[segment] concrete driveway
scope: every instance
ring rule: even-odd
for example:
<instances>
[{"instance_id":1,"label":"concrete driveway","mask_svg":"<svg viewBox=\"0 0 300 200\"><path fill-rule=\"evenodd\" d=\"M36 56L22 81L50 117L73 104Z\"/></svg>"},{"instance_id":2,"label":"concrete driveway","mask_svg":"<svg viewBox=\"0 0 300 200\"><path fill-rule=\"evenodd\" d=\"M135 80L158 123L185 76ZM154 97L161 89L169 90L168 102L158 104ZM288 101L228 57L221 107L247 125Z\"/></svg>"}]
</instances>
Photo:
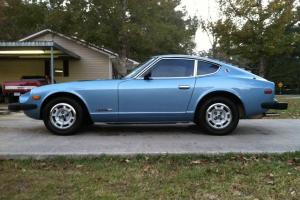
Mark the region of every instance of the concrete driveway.
<instances>
[{"instance_id":1,"label":"concrete driveway","mask_svg":"<svg viewBox=\"0 0 300 200\"><path fill-rule=\"evenodd\" d=\"M196 126L192 124L166 125L108 125L98 124L74 136L67 136L67 137L51 135L44 127L42 121L31 120L20 113L4 116L0 116L0 157L5 158L25 158L29 157L40 158L62 155L79 156L109 154L155 154L168 153L172 154L197 153L225 153L229 152L270 153L276 153L300 150L300 120L274 120L270 119L256 120L241 120L237 129L232 135L224 136L211 136L200 132Z\"/></svg>"}]
</instances>

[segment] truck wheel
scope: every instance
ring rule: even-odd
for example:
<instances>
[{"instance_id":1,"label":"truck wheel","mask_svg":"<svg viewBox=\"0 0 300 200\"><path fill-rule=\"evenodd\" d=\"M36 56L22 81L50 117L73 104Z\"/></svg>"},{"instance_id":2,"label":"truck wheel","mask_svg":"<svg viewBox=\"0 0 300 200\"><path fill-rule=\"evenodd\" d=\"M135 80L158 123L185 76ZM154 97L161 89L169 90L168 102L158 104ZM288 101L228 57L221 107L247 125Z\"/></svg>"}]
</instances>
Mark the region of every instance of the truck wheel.
<instances>
[{"instance_id":1,"label":"truck wheel","mask_svg":"<svg viewBox=\"0 0 300 200\"><path fill-rule=\"evenodd\" d=\"M63 135L63 136L76 134L75 133L82 127L83 121L84 123L83 114L84 114L83 109L79 103L78 103L74 100L70 98L64 97L61 97L50 100L45 106L43 110L42 115L42 116L44 123L48 130L57 135Z\"/></svg>"},{"instance_id":2,"label":"truck wheel","mask_svg":"<svg viewBox=\"0 0 300 200\"><path fill-rule=\"evenodd\" d=\"M5 96L4 98L4 102L7 104L16 102L13 96Z\"/></svg>"},{"instance_id":3,"label":"truck wheel","mask_svg":"<svg viewBox=\"0 0 300 200\"><path fill-rule=\"evenodd\" d=\"M4 97L1 93L0 96L0 103L4 103Z\"/></svg>"},{"instance_id":4,"label":"truck wheel","mask_svg":"<svg viewBox=\"0 0 300 200\"><path fill-rule=\"evenodd\" d=\"M210 134L215 135L226 135L231 133L237 127L239 120L239 112L237 106L230 99L223 97L214 97L204 102L199 111L198 120L198 121L203 129Z\"/></svg>"},{"instance_id":5,"label":"truck wheel","mask_svg":"<svg viewBox=\"0 0 300 200\"><path fill-rule=\"evenodd\" d=\"M0 103L3 103L4 101L4 95L3 94L1 84L0 87Z\"/></svg>"}]
</instances>

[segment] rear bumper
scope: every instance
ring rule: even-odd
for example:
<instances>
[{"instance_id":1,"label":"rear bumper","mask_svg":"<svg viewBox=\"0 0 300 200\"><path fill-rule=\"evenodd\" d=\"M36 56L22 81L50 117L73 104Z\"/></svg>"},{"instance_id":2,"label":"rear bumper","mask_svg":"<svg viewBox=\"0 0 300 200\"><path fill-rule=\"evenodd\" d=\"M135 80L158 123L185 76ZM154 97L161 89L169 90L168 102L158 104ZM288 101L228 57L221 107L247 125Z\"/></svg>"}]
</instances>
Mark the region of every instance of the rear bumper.
<instances>
[{"instance_id":1,"label":"rear bumper","mask_svg":"<svg viewBox=\"0 0 300 200\"><path fill-rule=\"evenodd\" d=\"M286 110L288 107L288 103L282 103L278 102L274 101L276 102L266 102L261 104L261 107L265 109L273 109L282 110Z\"/></svg>"},{"instance_id":2,"label":"rear bumper","mask_svg":"<svg viewBox=\"0 0 300 200\"><path fill-rule=\"evenodd\" d=\"M15 103L11 104L9 104L8 107L9 111L15 112L18 111L25 110L29 110L36 109L37 107L37 105L33 104L16 103Z\"/></svg>"}]
</instances>

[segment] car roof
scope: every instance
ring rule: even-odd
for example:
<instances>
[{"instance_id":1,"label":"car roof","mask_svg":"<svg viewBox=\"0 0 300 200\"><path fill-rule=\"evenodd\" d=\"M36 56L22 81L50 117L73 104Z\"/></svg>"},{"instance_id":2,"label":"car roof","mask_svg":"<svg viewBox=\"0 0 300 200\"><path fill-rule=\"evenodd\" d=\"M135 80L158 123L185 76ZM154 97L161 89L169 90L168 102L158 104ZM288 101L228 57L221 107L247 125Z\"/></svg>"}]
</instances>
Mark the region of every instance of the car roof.
<instances>
[{"instance_id":1,"label":"car roof","mask_svg":"<svg viewBox=\"0 0 300 200\"><path fill-rule=\"evenodd\" d=\"M176 54L169 54L167 55L161 55L155 56L153 57L162 58L183 58L198 59L206 61L215 63L221 65L228 65L228 64L218 60L208 58L204 57L196 56L197 55L192 55Z\"/></svg>"},{"instance_id":2,"label":"car roof","mask_svg":"<svg viewBox=\"0 0 300 200\"><path fill-rule=\"evenodd\" d=\"M254 75L257 79L260 78L252 73L232 64L221 61L214 59L212 59L204 57L193 55L174 54L168 54L170 55L162 55L154 56L154 58L182 58L197 59L205 61L210 62L217 64L221 66L225 66L231 69L233 69L237 72L250 75L252 76Z\"/></svg>"}]
</instances>

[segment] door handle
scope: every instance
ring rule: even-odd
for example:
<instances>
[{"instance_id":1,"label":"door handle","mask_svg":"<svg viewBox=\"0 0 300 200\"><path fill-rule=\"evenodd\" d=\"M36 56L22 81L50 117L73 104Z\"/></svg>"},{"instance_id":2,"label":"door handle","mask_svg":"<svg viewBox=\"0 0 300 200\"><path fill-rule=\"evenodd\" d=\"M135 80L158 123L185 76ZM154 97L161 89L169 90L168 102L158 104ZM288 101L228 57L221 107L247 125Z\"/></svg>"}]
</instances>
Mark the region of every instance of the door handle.
<instances>
[{"instance_id":1,"label":"door handle","mask_svg":"<svg viewBox=\"0 0 300 200\"><path fill-rule=\"evenodd\" d=\"M190 89L190 86L188 85L179 85L178 88L184 90Z\"/></svg>"}]
</instances>

